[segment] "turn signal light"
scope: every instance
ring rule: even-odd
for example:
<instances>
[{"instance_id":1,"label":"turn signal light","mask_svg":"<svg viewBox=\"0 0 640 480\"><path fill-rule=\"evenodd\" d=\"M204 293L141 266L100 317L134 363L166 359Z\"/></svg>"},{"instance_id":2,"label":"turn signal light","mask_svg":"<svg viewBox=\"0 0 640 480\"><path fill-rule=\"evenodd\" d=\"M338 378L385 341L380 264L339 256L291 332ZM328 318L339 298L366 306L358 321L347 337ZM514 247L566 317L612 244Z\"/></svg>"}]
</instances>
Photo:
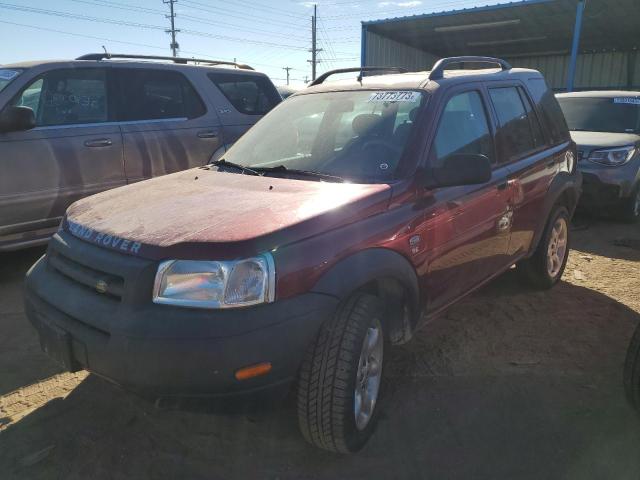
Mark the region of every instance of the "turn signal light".
<instances>
[{"instance_id":1,"label":"turn signal light","mask_svg":"<svg viewBox=\"0 0 640 480\"><path fill-rule=\"evenodd\" d=\"M235 378L238 380L245 380L259 376L267 374L272 368L270 361L261 363L242 368L235 372Z\"/></svg>"}]
</instances>

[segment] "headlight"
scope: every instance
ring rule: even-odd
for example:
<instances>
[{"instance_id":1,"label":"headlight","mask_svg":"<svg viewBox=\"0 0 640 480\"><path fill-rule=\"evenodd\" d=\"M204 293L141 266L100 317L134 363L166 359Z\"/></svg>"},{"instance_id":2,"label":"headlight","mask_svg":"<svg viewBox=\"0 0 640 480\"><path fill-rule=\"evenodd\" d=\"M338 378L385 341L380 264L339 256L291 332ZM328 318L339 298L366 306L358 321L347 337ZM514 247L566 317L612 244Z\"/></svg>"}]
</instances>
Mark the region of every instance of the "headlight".
<instances>
[{"instance_id":1,"label":"headlight","mask_svg":"<svg viewBox=\"0 0 640 480\"><path fill-rule=\"evenodd\" d=\"M161 263L157 272L154 285L153 298L154 303L191 307L216 309L240 307L264 303L273 302L275 295L275 272L273 258L269 253L252 258L234 261L216 261L170 260Z\"/></svg>"},{"instance_id":2,"label":"headlight","mask_svg":"<svg viewBox=\"0 0 640 480\"><path fill-rule=\"evenodd\" d=\"M610 166L619 166L629 162L636 152L636 148L632 146L618 148L594 151L589 155L588 160L594 163Z\"/></svg>"}]
</instances>

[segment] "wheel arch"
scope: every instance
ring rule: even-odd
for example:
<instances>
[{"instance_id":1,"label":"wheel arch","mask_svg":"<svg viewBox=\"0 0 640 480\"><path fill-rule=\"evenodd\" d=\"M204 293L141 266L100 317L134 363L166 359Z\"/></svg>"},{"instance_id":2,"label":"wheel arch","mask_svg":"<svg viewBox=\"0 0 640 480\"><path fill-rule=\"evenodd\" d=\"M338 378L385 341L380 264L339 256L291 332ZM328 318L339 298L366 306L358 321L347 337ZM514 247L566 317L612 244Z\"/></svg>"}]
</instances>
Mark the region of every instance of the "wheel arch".
<instances>
[{"instance_id":1,"label":"wheel arch","mask_svg":"<svg viewBox=\"0 0 640 480\"><path fill-rule=\"evenodd\" d=\"M414 268L408 259L395 251L383 248L372 248L352 254L341 260L322 275L312 289L313 292L331 295L344 300L357 291L366 291L380 297L386 308L384 316L390 341L394 344L402 344L410 340L421 313L418 277Z\"/></svg>"},{"instance_id":2,"label":"wheel arch","mask_svg":"<svg viewBox=\"0 0 640 480\"><path fill-rule=\"evenodd\" d=\"M547 192L543 207L543 214L540 218L540 222L534 236L529 253L530 256L536 251L543 234L550 215L555 207L560 205L566 207L572 217L578 203L581 191L582 175L577 171L574 175L562 174L556 176L553 180Z\"/></svg>"}]
</instances>

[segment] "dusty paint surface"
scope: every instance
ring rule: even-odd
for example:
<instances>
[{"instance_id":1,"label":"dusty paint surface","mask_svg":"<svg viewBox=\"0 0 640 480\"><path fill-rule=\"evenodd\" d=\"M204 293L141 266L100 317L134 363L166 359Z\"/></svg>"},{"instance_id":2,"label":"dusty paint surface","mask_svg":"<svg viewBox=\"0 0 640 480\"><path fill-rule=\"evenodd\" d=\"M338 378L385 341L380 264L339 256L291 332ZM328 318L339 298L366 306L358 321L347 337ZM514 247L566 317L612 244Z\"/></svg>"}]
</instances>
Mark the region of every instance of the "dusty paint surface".
<instances>
[{"instance_id":1,"label":"dusty paint surface","mask_svg":"<svg viewBox=\"0 0 640 480\"><path fill-rule=\"evenodd\" d=\"M101 233L101 246L113 248L113 237L125 240L131 245L137 242L144 246L139 252L133 251L125 252L143 255L146 246L167 248L178 244L225 244L253 242L287 230L287 241L294 241L359 219L362 211L377 203L382 209L391 192L389 185L373 185L332 183L252 176L198 169L194 169L101 193L75 203L68 211L66 228L79 226L94 231L92 242ZM282 235L272 241L271 249L284 240Z\"/></svg>"}]
</instances>

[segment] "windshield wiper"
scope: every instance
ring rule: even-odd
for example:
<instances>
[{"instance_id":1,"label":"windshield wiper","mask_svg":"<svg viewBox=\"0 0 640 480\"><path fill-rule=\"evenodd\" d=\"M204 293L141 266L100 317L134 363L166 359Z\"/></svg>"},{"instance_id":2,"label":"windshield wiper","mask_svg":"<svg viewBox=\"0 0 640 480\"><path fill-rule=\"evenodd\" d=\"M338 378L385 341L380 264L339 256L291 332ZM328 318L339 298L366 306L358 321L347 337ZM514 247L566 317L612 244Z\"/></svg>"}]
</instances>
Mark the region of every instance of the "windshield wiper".
<instances>
[{"instance_id":1,"label":"windshield wiper","mask_svg":"<svg viewBox=\"0 0 640 480\"><path fill-rule=\"evenodd\" d=\"M261 175L258 171L236 163L226 161L224 158L210 163L210 165L234 168L240 170L244 173L248 173L255 176L259 176Z\"/></svg>"},{"instance_id":2,"label":"windshield wiper","mask_svg":"<svg viewBox=\"0 0 640 480\"><path fill-rule=\"evenodd\" d=\"M281 173L304 176L311 177L315 177L319 179L324 180L336 182L345 182L344 178L341 177L308 170L292 169L288 168L284 165L280 165L273 167L256 167L254 170L263 174L270 173Z\"/></svg>"}]
</instances>

